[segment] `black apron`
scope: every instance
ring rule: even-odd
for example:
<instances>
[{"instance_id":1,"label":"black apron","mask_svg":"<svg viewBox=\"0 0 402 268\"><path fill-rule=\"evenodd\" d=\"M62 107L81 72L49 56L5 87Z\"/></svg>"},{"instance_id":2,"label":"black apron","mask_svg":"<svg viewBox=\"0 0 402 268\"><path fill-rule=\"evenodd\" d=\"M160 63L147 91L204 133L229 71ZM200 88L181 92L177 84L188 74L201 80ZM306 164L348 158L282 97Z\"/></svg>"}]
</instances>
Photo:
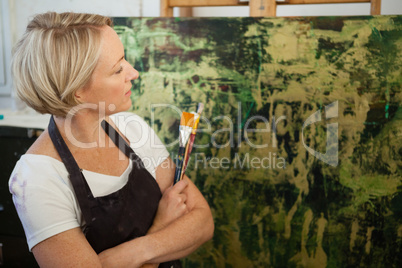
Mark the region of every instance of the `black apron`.
<instances>
[{"instance_id":1,"label":"black apron","mask_svg":"<svg viewBox=\"0 0 402 268\"><path fill-rule=\"evenodd\" d=\"M119 190L106 196L94 197L79 167L63 139L56 125L52 116L48 127L49 135L67 170L86 224L83 231L88 241L97 254L107 249L114 247L122 243L145 235L152 224L158 207L159 201L162 195L158 185L153 177L145 168L141 159L136 155L132 149L118 133L118 132L105 121L102 122L102 127L116 145L133 163L133 167L126 184ZM160 264L159 267L182 267L179 260Z\"/></svg>"}]
</instances>

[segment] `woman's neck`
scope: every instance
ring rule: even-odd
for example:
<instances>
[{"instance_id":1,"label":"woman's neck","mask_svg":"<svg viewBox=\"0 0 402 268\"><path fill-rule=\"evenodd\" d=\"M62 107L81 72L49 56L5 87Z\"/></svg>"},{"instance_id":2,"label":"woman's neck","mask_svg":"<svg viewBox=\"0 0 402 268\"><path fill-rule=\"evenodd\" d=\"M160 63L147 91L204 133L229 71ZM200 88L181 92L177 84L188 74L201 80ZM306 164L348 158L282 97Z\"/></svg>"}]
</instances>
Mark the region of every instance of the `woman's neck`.
<instances>
[{"instance_id":1,"label":"woman's neck","mask_svg":"<svg viewBox=\"0 0 402 268\"><path fill-rule=\"evenodd\" d=\"M68 145L71 145L77 148L84 149L102 147L106 146L108 138L101 126L101 122L108 119L108 116L100 116L99 113L80 112L71 117L54 117L57 126L63 138Z\"/></svg>"}]
</instances>

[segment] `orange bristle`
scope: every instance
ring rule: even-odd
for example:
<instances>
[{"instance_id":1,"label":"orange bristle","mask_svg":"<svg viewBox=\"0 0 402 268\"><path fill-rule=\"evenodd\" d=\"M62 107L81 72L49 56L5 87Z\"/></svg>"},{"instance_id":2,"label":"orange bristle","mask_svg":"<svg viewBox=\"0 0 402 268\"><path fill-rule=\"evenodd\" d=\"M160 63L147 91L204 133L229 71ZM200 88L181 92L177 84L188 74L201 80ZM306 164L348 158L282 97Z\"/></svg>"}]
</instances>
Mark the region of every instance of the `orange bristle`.
<instances>
[{"instance_id":1,"label":"orange bristle","mask_svg":"<svg viewBox=\"0 0 402 268\"><path fill-rule=\"evenodd\" d=\"M186 112L182 112L181 120L180 121L180 125L183 126L187 126L192 128L195 122L194 118L194 114Z\"/></svg>"}]
</instances>

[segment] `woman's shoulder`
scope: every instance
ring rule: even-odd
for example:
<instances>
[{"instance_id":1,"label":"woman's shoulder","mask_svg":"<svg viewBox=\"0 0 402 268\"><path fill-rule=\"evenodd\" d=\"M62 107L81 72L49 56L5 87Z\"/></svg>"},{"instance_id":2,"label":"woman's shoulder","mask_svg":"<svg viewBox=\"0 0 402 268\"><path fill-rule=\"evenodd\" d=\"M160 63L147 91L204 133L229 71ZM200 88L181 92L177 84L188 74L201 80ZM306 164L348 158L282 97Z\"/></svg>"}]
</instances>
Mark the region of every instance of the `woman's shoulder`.
<instances>
[{"instance_id":1,"label":"woman's shoulder","mask_svg":"<svg viewBox=\"0 0 402 268\"><path fill-rule=\"evenodd\" d=\"M110 116L110 117L120 130L123 130L119 128L125 128L129 127L134 128L139 126L149 128L149 126L144 119L140 116L132 112L121 112Z\"/></svg>"},{"instance_id":2,"label":"woman's shoulder","mask_svg":"<svg viewBox=\"0 0 402 268\"><path fill-rule=\"evenodd\" d=\"M29 155L42 155L50 157L55 159L56 160L61 161L60 157L53 144L48 133L47 128L36 140L28 150L27 150L26 154Z\"/></svg>"},{"instance_id":3,"label":"woman's shoulder","mask_svg":"<svg viewBox=\"0 0 402 268\"><path fill-rule=\"evenodd\" d=\"M9 184L11 191L15 185L23 185L27 187L38 187L49 188L50 186L54 186L58 184L65 186L69 184L68 173L63 163L59 160L55 159L51 153L45 148L42 148L38 145L33 145L26 154L22 155L20 159L17 162L10 177Z\"/></svg>"},{"instance_id":4,"label":"woman's shoulder","mask_svg":"<svg viewBox=\"0 0 402 268\"><path fill-rule=\"evenodd\" d=\"M113 122L117 127L120 132L129 140L131 145L137 145L134 147L141 147L145 145L148 141L152 139L155 134L151 127L149 126L143 118L136 114L131 112L122 112L112 116L111 118Z\"/></svg>"},{"instance_id":5,"label":"woman's shoulder","mask_svg":"<svg viewBox=\"0 0 402 268\"><path fill-rule=\"evenodd\" d=\"M13 201L24 228L30 250L35 245L44 240L58 233L72 228L79 227L80 218L78 205L75 199L73 190L68 178L68 174L63 163L47 155L33 154L25 154L18 160L9 180L9 190L13 197Z\"/></svg>"},{"instance_id":6,"label":"woman's shoulder","mask_svg":"<svg viewBox=\"0 0 402 268\"><path fill-rule=\"evenodd\" d=\"M136 114L129 112L123 112L115 115L111 118L121 133L129 140L129 144L134 151L143 161L145 166L155 178L155 170L169 155L168 151L152 128L146 123L144 119Z\"/></svg>"}]
</instances>

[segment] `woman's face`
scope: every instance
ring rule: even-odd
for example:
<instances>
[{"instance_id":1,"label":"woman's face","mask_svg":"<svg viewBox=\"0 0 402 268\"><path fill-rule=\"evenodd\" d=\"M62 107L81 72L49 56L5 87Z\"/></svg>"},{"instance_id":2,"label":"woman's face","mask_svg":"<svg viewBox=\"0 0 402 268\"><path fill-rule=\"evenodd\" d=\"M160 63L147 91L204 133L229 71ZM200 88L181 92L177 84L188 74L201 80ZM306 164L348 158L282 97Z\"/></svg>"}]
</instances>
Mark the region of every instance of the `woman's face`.
<instances>
[{"instance_id":1,"label":"woman's face","mask_svg":"<svg viewBox=\"0 0 402 268\"><path fill-rule=\"evenodd\" d=\"M102 28L100 55L99 60L88 85L84 89L77 92L77 96L82 103L96 104L98 108L96 112L101 112L104 110L106 115L128 110L131 106L131 100L130 98L132 85L130 81L139 78L139 74L124 58L124 47L115 31L110 27L106 26Z\"/></svg>"}]
</instances>

